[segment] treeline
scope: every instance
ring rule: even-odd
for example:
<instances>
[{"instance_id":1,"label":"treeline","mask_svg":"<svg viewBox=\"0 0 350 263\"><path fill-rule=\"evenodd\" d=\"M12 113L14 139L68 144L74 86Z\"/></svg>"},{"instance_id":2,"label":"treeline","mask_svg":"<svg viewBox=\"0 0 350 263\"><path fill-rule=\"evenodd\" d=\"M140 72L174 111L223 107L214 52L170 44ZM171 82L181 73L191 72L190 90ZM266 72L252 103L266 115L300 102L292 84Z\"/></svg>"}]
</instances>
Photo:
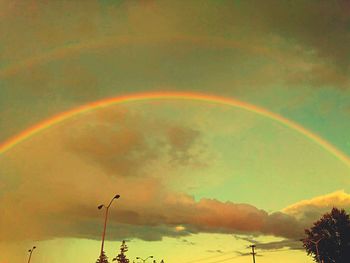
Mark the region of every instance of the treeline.
<instances>
[{"instance_id":1,"label":"treeline","mask_svg":"<svg viewBox=\"0 0 350 263\"><path fill-rule=\"evenodd\" d=\"M125 240L123 240L121 245L119 254L114 258L111 260L120 263L130 263L130 261L127 257L125 253L128 251L128 247ZM103 250L100 256L97 260L96 263L109 263L108 258L105 253ZM149 256L149 257L145 259L137 258L135 259L142 261L144 262L142 263L146 263L147 259L152 259L153 259L153 261L153 263L158 263L153 257L154 256ZM163 259L159 262L160 263L165 263ZM135 263L135 261L132 262Z\"/></svg>"}]
</instances>

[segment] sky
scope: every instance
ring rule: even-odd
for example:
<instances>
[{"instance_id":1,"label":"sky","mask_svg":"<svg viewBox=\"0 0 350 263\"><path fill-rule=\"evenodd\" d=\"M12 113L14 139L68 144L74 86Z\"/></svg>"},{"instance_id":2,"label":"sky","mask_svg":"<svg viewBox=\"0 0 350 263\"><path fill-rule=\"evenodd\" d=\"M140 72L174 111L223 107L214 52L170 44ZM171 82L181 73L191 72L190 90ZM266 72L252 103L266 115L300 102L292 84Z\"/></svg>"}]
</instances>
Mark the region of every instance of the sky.
<instances>
[{"instance_id":1,"label":"sky","mask_svg":"<svg viewBox=\"0 0 350 263\"><path fill-rule=\"evenodd\" d=\"M100 252L104 213L96 207L108 203L115 194L121 195L110 207L106 234L105 251L110 260L118 254L121 241L126 240L129 247L127 255L131 261L153 255L157 261L188 263L252 262L249 245L256 244L256 262L312 263L299 242L304 235L304 230L334 206L350 211L350 71L350 5L348 1L279 1L275 0L257 1L191 1L111 1L34 1L0 0L0 263L19 263L28 259L28 250L36 245L31 262L95 262Z\"/></svg>"}]
</instances>

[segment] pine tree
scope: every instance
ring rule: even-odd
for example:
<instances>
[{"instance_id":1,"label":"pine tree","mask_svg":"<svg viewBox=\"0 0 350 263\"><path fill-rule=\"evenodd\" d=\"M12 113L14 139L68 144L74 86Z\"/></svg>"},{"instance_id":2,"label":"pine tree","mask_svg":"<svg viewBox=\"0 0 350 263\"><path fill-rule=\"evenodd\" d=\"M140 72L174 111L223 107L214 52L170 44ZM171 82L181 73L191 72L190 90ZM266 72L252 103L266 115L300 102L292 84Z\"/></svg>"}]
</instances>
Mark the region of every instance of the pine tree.
<instances>
[{"instance_id":1,"label":"pine tree","mask_svg":"<svg viewBox=\"0 0 350 263\"><path fill-rule=\"evenodd\" d=\"M106 256L104 251L102 251L102 253L98 259L97 259L96 263L108 263L108 257Z\"/></svg>"},{"instance_id":2,"label":"pine tree","mask_svg":"<svg viewBox=\"0 0 350 263\"><path fill-rule=\"evenodd\" d=\"M124 239L122 242L121 248L120 246L120 252L117 256L117 257L113 259L113 261L117 260L118 263L129 263L129 259L127 259L125 254L128 250L128 245L127 247L126 243Z\"/></svg>"}]
</instances>

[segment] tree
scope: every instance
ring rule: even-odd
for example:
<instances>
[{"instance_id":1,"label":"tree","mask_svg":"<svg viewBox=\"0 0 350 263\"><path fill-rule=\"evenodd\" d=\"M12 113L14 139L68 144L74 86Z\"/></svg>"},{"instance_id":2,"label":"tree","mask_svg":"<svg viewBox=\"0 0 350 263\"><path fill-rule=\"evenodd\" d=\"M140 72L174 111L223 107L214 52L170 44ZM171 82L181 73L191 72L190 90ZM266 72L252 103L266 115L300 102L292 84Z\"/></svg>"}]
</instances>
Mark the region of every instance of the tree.
<instances>
[{"instance_id":1,"label":"tree","mask_svg":"<svg viewBox=\"0 0 350 263\"><path fill-rule=\"evenodd\" d=\"M106 256L104 251L102 251L102 253L99 258L100 259L97 259L96 263L108 263L108 257Z\"/></svg>"},{"instance_id":2,"label":"tree","mask_svg":"<svg viewBox=\"0 0 350 263\"><path fill-rule=\"evenodd\" d=\"M307 254L312 256L316 262L320 262L346 263L350 262L350 218L344 209L333 208L330 213L327 213L322 216L320 220L316 221L310 229L305 229L306 238L302 239L303 245L307 252Z\"/></svg>"},{"instance_id":3,"label":"tree","mask_svg":"<svg viewBox=\"0 0 350 263\"><path fill-rule=\"evenodd\" d=\"M118 263L129 263L129 259L127 259L125 254L128 250L128 245L127 247L126 243L124 239L122 242L122 245L120 247L120 252L117 256L117 257L113 259L113 261L117 260Z\"/></svg>"}]
</instances>

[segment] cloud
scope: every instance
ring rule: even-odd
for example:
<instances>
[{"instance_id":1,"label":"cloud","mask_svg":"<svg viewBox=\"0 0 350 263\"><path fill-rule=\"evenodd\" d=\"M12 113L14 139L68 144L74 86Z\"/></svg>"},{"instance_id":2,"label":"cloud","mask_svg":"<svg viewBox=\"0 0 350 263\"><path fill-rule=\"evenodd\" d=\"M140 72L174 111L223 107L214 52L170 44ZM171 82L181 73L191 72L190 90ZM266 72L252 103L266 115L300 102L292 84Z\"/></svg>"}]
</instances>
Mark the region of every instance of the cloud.
<instances>
[{"instance_id":1,"label":"cloud","mask_svg":"<svg viewBox=\"0 0 350 263\"><path fill-rule=\"evenodd\" d=\"M335 4L327 1L320 2L298 1L292 4L287 4L283 2L275 0L271 0L253 5L247 2L241 6L244 11L251 11L256 16L253 23L260 23L262 27L270 29L272 33L280 35L283 38L314 51L319 56L325 59L331 59L336 64L338 69L342 72L349 64L348 58L349 52L348 46L349 40L348 24L350 20L349 6L349 2L345 1L339 1Z\"/></svg>"},{"instance_id":2,"label":"cloud","mask_svg":"<svg viewBox=\"0 0 350 263\"><path fill-rule=\"evenodd\" d=\"M284 239L286 240L271 242L263 243L259 243L256 245L260 248L258 249L267 250L278 250L283 249L296 250L300 250L304 249L300 240L294 240Z\"/></svg>"},{"instance_id":3,"label":"cloud","mask_svg":"<svg viewBox=\"0 0 350 263\"><path fill-rule=\"evenodd\" d=\"M110 238L139 238L147 240L159 240L166 236L184 236L199 232L220 233L251 233L280 236L288 238L299 238L303 233L306 221L297 219L295 211L302 211L306 204L318 202L319 198L286 208L283 212L268 213L249 204L219 201L214 199L202 198L198 200L178 189L172 189L169 184L173 180L172 171L185 166L192 167L193 163L188 161L179 161L179 156L185 159L193 158L197 162L203 162L200 155L194 155L190 152L197 147L201 148L201 134L193 129L148 118L144 119L143 115L120 107L116 107L77 117L24 143L2 158L1 166L5 180L0 200L2 207L8 207L0 222L3 239L12 240L33 239L44 239L56 237L75 237L100 238L101 211L97 210L98 200L105 204L113 194L119 193L122 197L114 202L117 207L110 212ZM331 204L338 200L332 195L319 200L329 199Z\"/></svg>"},{"instance_id":4,"label":"cloud","mask_svg":"<svg viewBox=\"0 0 350 263\"><path fill-rule=\"evenodd\" d=\"M185 226L179 225L175 227L175 230L179 232L183 231L187 228L183 227Z\"/></svg>"},{"instance_id":5,"label":"cloud","mask_svg":"<svg viewBox=\"0 0 350 263\"><path fill-rule=\"evenodd\" d=\"M278 241L264 242L258 241L256 237L247 235L244 236L240 235L233 235L236 239L245 241L249 243L249 244L253 244L256 245L259 250L272 250L272 251L284 249L294 250L298 250L303 249L302 244L300 240L290 239L283 239Z\"/></svg>"},{"instance_id":6,"label":"cloud","mask_svg":"<svg viewBox=\"0 0 350 263\"><path fill-rule=\"evenodd\" d=\"M79 124L74 123L74 133L69 129L65 135L65 144L67 149L83 158L98 165L111 174L122 176L137 176L147 168L162 159L170 164L181 165L194 165L193 159L199 160L198 153L195 149L200 147L199 132L190 128L175 124L162 123L156 120L144 120L142 114L130 113L121 109L114 110L112 106L112 109L108 109L97 112L95 116L87 115L89 116L79 120Z\"/></svg>"},{"instance_id":7,"label":"cloud","mask_svg":"<svg viewBox=\"0 0 350 263\"><path fill-rule=\"evenodd\" d=\"M232 96L262 105L280 103L287 115L298 117L287 110L308 98L313 98L314 93L306 96L302 87L335 87L346 89L349 85L349 5L348 1L322 2L299 1L288 3L276 0L254 2L238 1L222 3L218 1L206 1L200 6L197 1L186 1L186 9L180 1L93 3L31 1L27 2L0 1L0 70L28 59L29 63L15 74L0 80L0 138L7 138L25 128L52 115L87 102L131 92L163 89L200 91ZM95 119L75 120L55 131L51 130L18 146L16 150L0 157L0 205L5 208L0 218L0 240L21 240L44 239L60 236L99 239L103 214L95 206L109 201L111 196L117 192L123 196L111 209L109 239L135 237L147 240L159 240L165 236L183 236L201 232L269 234L293 239L300 236L305 228L333 205L349 207L347 193L333 193L325 199L321 197L291 205L281 212L269 213L250 204L226 202L208 198L197 199L185 193L186 179L174 176L179 169L205 168L211 162L201 154L205 149L200 133L191 127L154 121L148 122L138 116L131 117L123 112L104 112ZM299 86L302 90L291 106L290 96L294 91L276 93L268 87ZM91 44L121 36L126 41L122 45L109 42L101 48L85 48ZM84 47L81 52L68 52L66 56L60 50L74 45ZM180 181L184 188L172 189L173 181ZM287 245L282 240L280 244L261 244L266 247ZM175 231L179 224L186 229ZM255 94L266 94L258 100Z\"/></svg>"},{"instance_id":8,"label":"cloud","mask_svg":"<svg viewBox=\"0 0 350 263\"><path fill-rule=\"evenodd\" d=\"M7 208L0 220L1 240L47 239L57 237L78 237L96 239L100 238L100 230L103 213L95 207L101 203L107 203L116 192L122 197L114 202L110 214L110 239L140 238L146 240L160 240L165 236L180 237L202 232L213 233L246 233L258 235L272 235L296 240L303 236L303 230L316 218L332 205L344 206L349 204L349 196L342 191L294 204L279 212L270 213L251 204L230 202L224 202L211 198L196 199L185 192L187 180L182 181L181 187L173 188L172 182L178 180L178 172L183 168L197 168L204 169L211 164L207 157L192 152L202 152L204 148L200 132L181 124L163 122L158 119L143 116L142 112L129 110L123 107L117 106L76 117L24 142L0 158L2 189L0 197L0 205ZM189 159L194 161L184 161L180 158ZM197 162L205 165L197 166Z\"/></svg>"},{"instance_id":9,"label":"cloud","mask_svg":"<svg viewBox=\"0 0 350 263\"><path fill-rule=\"evenodd\" d=\"M181 242L187 244L188 245L192 245L190 246L196 245L196 243L192 241L190 241L186 239L182 239Z\"/></svg>"},{"instance_id":10,"label":"cloud","mask_svg":"<svg viewBox=\"0 0 350 263\"><path fill-rule=\"evenodd\" d=\"M149 188L144 182L142 187L133 187L133 191L141 191L145 186L151 195L135 200L122 191L121 198L110 213L108 239L138 238L146 240L160 240L166 236L174 237L188 235L201 232L218 233L238 233L274 234L281 236L291 236L290 231L277 227L281 224L289 224L288 220L281 219L247 204L235 204L230 202L222 203L216 200L204 199L196 202L193 197L181 194L169 193L164 193L157 187ZM1 199L2 205L8 207L8 214L2 217L1 222L2 238L7 240L36 239L47 239L57 237L74 237L100 239L100 232L102 216L93 204L89 205L85 200L74 199L64 200L60 194L51 192L51 199L41 200L44 196L37 196L41 199L36 199L32 196L25 196L28 200L18 199L13 195ZM56 189L60 191L65 191L65 195L73 195L68 189ZM180 223L185 227L181 232L175 229ZM16 208L12 209L14 201L18 202ZM272 232L270 226L277 225ZM27 229L28 222L32 227ZM86 197L87 192L81 199ZM16 218L15 222L12 217Z\"/></svg>"},{"instance_id":11,"label":"cloud","mask_svg":"<svg viewBox=\"0 0 350 263\"><path fill-rule=\"evenodd\" d=\"M142 115L130 112L120 107L107 109L74 118L53 129L45 131L39 136L35 136L22 144L6 156L1 156L0 162L1 170L0 176L2 180L0 200L1 205L8 208L0 220L3 240L13 240L34 238L38 239L59 236L99 236L98 233L89 234L87 229L94 229L100 216L96 208L98 200L107 202L111 194L120 193L124 203L118 211L119 223L141 226L146 222L149 227L156 227L155 231L143 233L142 238L149 234L151 239L160 238L164 235L178 235L175 226L164 231L155 226L161 225L164 215L159 212L150 213L148 209L158 210L159 202L164 196L166 181L161 171L166 170L168 180L173 171L184 166L191 167L191 162L178 162L174 165L172 151L176 152L177 156L186 155L194 148L200 147L200 134L190 128L172 123L170 127L168 124L149 117L145 119ZM168 129L176 129L180 131L176 138L176 143L169 139ZM196 155L196 162L202 162L200 155ZM128 230L134 237L137 230ZM11 221L15 229L7 228ZM181 231L181 235L186 235L186 231ZM163 233L158 236L153 233Z\"/></svg>"},{"instance_id":12,"label":"cloud","mask_svg":"<svg viewBox=\"0 0 350 263\"><path fill-rule=\"evenodd\" d=\"M180 194L168 193L166 196L162 195L163 201L147 204L143 201L139 201L145 208L136 210L131 204L127 204L129 207L127 212L121 208L112 213L112 230L116 234L109 237L112 238L141 238L145 240L160 240L166 236L175 237L188 235L202 232L213 233L254 233L257 235L273 235L291 238L300 238L303 228L301 224L290 225L291 219L286 215L277 217L273 214L269 214L250 205L246 204L237 204L229 202L223 203L215 200L203 199L196 202L193 197ZM283 224L291 226L292 231L278 226ZM98 229L98 227L82 227L82 230L89 229ZM178 231L177 227L180 222L183 226L182 230ZM221 215L216 211L226 211ZM171 200L179 200L174 203ZM147 237L147 233L152 234ZM92 234L89 238L94 238ZM275 226L272 231L273 224Z\"/></svg>"},{"instance_id":13,"label":"cloud","mask_svg":"<svg viewBox=\"0 0 350 263\"><path fill-rule=\"evenodd\" d=\"M1 24L0 37L2 45L0 54L1 70L8 67L21 68L14 76L0 80L0 113L0 138L5 139L31 125L54 114L88 102L125 93L163 89L170 86L172 90L192 90L242 98L250 100L257 90L266 92L267 96L276 96L272 87L297 86L302 90L301 100L305 100L304 87L337 87L345 89L349 86L349 34L348 29L349 17L347 1L321 2L298 1L294 4L273 0L260 2L236 1L221 3L214 1L207 1L199 7L197 1L186 1L186 12L182 3L174 1L155 1L149 4L120 1L116 4L104 3L90 3L82 6L77 2L44 3L40 1L10 4L5 1L1 3ZM280 103L285 107L290 103L289 98ZM76 46L81 47L81 51L75 50ZM65 48L72 51L64 53Z\"/></svg>"},{"instance_id":14,"label":"cloud","mask_svg":"<svg viewBox=\"0 0 350 263\"><path fill-rule=\"evenodd\" d=\"M350 195L342 190L338 191L332 193L306 200L301 201L291 205L283 209L283 212L299 219L299 220L303 220L307 222L313 221L319 218L323 214L330 211L333 207L342 208L346 210L350 210Z\"/></svg>"},{"instance_id":15,"label":"cloud","mask_svg":"<svg viewBox=\"0 0 350 263\"><path fill-rule=\"evenodd\" d=\"M199 136L199 132L194 130L186 129L185 129L181 127L170 127L166 132L168 141L170 142L171 147L169 150L169 152L172 157L173 161L184 164L188 163L195 158L194 154L190 154L189 150L193 144L197 140Z\"/></svg>"}]
</instances>

